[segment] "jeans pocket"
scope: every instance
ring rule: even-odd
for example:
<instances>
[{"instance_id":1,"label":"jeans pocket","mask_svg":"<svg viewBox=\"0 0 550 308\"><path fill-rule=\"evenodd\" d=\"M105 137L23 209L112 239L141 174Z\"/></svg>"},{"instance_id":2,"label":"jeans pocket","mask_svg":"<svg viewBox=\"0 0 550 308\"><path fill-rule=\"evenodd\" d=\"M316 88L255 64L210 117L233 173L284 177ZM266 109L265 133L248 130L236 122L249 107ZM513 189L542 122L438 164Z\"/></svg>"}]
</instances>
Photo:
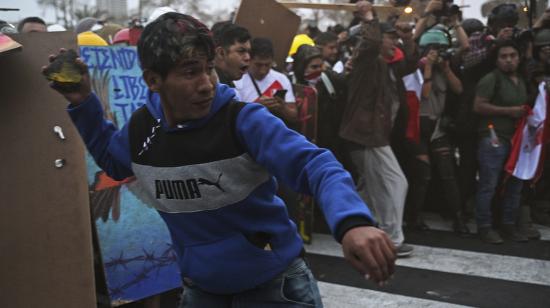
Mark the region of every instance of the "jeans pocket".
<instances>
[{"instance_id":1,"label":"jeans pocket","mask_svg":"<svg viewBox=\"0 0 550 308\"><path fill-rule=\"evenodd\" d=\"M299 274L297 272L284 276L281 285L281 296L285 301L299 305L309 307L315 307L317 302L316 292L314 292L315 284L316 283L306 266Z\"/></svg>"}]
</instances>

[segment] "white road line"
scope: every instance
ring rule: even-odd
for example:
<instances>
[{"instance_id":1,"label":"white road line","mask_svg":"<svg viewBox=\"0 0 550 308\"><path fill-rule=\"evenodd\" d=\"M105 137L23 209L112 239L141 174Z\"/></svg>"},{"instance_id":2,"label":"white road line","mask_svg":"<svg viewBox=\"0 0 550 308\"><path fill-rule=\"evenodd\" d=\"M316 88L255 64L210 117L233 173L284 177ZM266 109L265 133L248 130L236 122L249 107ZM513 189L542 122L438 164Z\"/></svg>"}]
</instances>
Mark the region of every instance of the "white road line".
<instances>
[{"instance_id":1,"label":"white road line","mask_svg":"<svg viewBox=\"0 0 550 308\"><path fill-rule=\"evenodd\" d=\"M452 225L450 221L445 221L439 214L428 212L423 213L424 220L429 227L434 230L445 231L452 231ZM534 226L538 229L541 234L541 240L550 241L550 227L535 224ZM470 222L467 224L471 232L476 232L477 228L475 222Z\"/></svg>"},{"instance_id":2,"label":"white road line","mask_svg":"<svg viewBox=\"0 0 550 308\"><path fill-rule=\"evenodd\" d=\"M442 248L436 248L425 246L413 245L415 249L412 256L408 258L398 259L397 265L450 273L463 274L512 281L550 286L550 261L532 259L517 257L450 249ZM322 234L313 234L313 244L304 246L307 252L312 253L332 256L343 257L341 247L330 235Z\"/></svg>"},{"instance_id":3,"label":"white road line","mask_svg":"<svg viewBox=\"0 0 550 308\"><path fill-rule=\"evenodd\" d=\"M323 302L325 308L337 308L380 307L391 308L396 307L416 307L439 308L452 308L469 307L424 299L375 291L367 289L358 288L322 282L318 282L319 287Z\"/></svg>"}]
</instances>

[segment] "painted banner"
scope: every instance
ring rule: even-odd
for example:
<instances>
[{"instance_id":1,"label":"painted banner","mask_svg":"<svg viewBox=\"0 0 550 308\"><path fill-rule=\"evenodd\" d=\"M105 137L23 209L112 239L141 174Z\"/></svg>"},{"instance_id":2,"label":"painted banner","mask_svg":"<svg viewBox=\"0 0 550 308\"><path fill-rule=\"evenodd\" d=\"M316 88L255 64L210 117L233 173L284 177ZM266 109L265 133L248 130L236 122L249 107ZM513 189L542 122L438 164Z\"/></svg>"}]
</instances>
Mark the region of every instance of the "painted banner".
<instances>
[{"instance_id":1,"label":"painted banner","mask_svg":"<svg viewBox=\"0 0 550 308\"><path fill-rule=\"evenodd\" d=\"M122 181L116 181L107 176L95 163L91 155L87 154L87 164L91 209L96 225L110 299L113 306L138 300L176 288L181 286L181 280L168 229L158 213L153 208L137 198L132 192L135 183L134 178L128 178ZM93 89L102 102L106 118L120 128L128 121L132 113L146 102L147 88L142 78L136 48L112 46L103 47L93 46L80 46L80 57L88 65Z\"/></svg>"}]
</instances>

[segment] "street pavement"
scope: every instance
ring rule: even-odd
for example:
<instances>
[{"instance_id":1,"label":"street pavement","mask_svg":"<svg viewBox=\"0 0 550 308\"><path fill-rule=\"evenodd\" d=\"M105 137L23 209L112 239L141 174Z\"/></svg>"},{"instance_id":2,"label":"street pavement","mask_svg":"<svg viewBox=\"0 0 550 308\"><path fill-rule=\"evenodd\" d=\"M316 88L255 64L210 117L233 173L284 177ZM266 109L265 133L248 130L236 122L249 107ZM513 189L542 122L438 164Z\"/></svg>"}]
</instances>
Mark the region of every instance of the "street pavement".
<instances>
[{"instance_id":1,"label":"street pavement","mask_svg":"<svg viewBox=\"0 0 550 308\"><path fill-rule=\"evenodd\" d=\"M542 233L542 239L525 243L506 242L501 245L492 245L483 243L476 237L462 238L451 232L450 223L443 220L437 215L428 215L427 223L433 230L422 232L406 232L406 242L413 245L415 249L411 257L398 259L396 272L394 278L387 286L379 287L373 283L365 280L344 260L340 245L328 234L314 233L312 245L306 245L306 258L319 283L324 305L328 308L383 307L535 307L550 308L550 227L537 226ZM475 230L473 223L470 230Z\"/></svg>"},{"instance_id":2,"label":"street pavement","mask_svg":"<svg viewBox=\"0 0 550 308\"><path fill-rule=\"evenodd\" d=\"M306 245L306 259L319 283L319 287L325 308L398 308L428 307L433 308L461 307L514 308L550 308L550 227L537 226L542 234L542 239L525 243L506 242L501 245L492 245L483 243L476 237L462 238L451 232L450 222L442 220L439 215L426 213L426 222L433 229L425 232L406 232L406 242L414 246L414 252L411 257L398 259L395 277L384 287L378 287L374 283L367 281L344 260L341 247L329 234L314 233L312 245ZM161 308L176 307L181 289L162 294ZM121 306L125 308L144 308L143 303L138 302ZM470 223L470 229L475 231L475 225Z\"/></svg>"}]
</instances>

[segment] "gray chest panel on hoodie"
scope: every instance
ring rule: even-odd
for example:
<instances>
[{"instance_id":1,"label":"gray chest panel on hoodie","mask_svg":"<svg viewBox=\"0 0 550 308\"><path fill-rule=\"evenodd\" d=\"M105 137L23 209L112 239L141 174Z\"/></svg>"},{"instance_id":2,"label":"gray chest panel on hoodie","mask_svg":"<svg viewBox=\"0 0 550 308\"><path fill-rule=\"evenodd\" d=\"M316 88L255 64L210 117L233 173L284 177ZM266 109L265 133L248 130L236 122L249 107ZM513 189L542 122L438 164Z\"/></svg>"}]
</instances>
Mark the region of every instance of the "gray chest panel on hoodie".
<instances>
[{"instance_id":1,"label":"gray chest panel on hoodie","mask_svg":"<svg viewBox=\"0 0 550 308\"><path fill-rule=\"evenodd\" d=\"M246 153L237 157L200 164L175 167L156 167L132 163L132 168L138 181L130 188L140 199L160 211L168 213L187 213L218 209L244 200L258 187L270 179L270 175L266 169L258 164Z\"/></svg>"}]
</instances>

